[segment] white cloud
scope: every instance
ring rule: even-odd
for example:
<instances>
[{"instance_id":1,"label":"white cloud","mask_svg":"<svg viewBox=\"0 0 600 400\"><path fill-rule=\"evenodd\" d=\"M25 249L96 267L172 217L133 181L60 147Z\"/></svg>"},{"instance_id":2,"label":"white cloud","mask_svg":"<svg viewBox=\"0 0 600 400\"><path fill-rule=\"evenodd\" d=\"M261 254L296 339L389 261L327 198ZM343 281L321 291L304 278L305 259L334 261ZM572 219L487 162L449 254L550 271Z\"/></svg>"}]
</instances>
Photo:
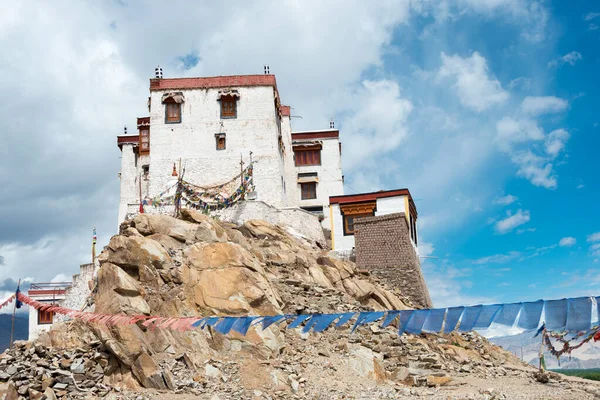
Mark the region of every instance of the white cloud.
<instances>
[{"instance_id":1,"label":"white cloud","mask_svg":"<svg viewBox=\"0 0 600 400\"><path fill-rule=\"evenodd\" d=\"M549 67L554 67L563 65L566 63L571 64L569 65L574 66L576 62L582 59L583 58L581 54L577 51L573 51L561 57L556 60L550 61L548 64Z\"/></svg>"},{"instance_id":2,"label":"white cloud","mask_svg":"<svg viewBox=\"0 0 600 400\"><path fill-rule=\"evenodd\" d=\"M408 133L406 121L413 107L411 102L401 97L399 85L394 81L387 80L373 81L366 80L351 94L352 100L348 109L340 111L349 112L351 116L343 120L343 128L346 139L345 144L345 165L350 170L363 167L360 162L375 155L380 156L392 151L405 139Z\"/></svg>"},{"instance_id":3,"label":"white cloud","mask_svg":"<svg viewBox=\"0 0 600 400\"><path fill-rule=\"evenodd\" d=\"M511 231L517 227L526 223L530 221L530 212L526 210L524 211L520 209L514 214L507 212L507 217L495 223L495 231L500 234L505 234Z\"/></svg>"},{"instance_id":4,"label":"white cloud","mask_svg":"<svg viewBox=\"0 0 600 400\"><path fill-rule=\"evenodd\" d=\"M559 246L564 247L570 247L576 244L576 238L572 237L563 237L559 242Z\"/></svg>"},{"instance_id":5,"label":"white cloud","mask_svg":"<svg viewBox=\"0 0 600 400\"><path fill-rule=\"evenodd\" d=\"M581 189L585 187L585 185L584 184L580 184L578 185L577 185L576 189Z\"/></svg>"},{"instance_id":6,"label":"white cloud","mask_svg":"<svg viewBox=\"0 0 600 400\"><path fill-rule=\"evenodd\" d=\"M517 173L517 175L529 180L533 185L550 189L555 189L557 186L557 178L553 170L553 165L544 158L536 155L529 151L522 152L518 152L511 157L512 161L519 166Z\"/></svg>"},{"instance_id":7,"label":"white cloud","mask_svg":"<svg viewBox=\"0 0 600 400\"><path fill-rule=\"evenodd\" d=\"M566 100L553 96L526 96L521 105L522 111L528 114L535 115L550 113L555 113L560 112L566 110L569 104Z\"/></svg>"},{"instance_id":8,"label":"white cloud","mask_svg":"<svg viewBox=\"0 0 600 400\"><path fill-rule=\"evenodd\" d=\"M519 199L515 196L508 194L510 195L508 195L501 197L498 198L494 200L494 204L507 205L514 203L514 202Z\"/></svg>"},{"instance_id":9,"label":"white cloud","mask_svg":"<svg viewBox=\"0 0 600 400\"><path fill-rule=\"evenodd\" d=\"M562 129L557 129L548 134L545 140L544 144L545 150L549 157L553 159L557 157L560 152L564 149L565 145L568 140L570 136L566 130Z\"/></svg>"},{"instance_id":10,"label":"white cloud","mask_svg":"<svg viewBox=\"0 0 600 400\"><path fill-rule=\"evenodd\" d=\"M589 13L585 15L584 19L585 21L589 21L594 19L598 17L600 17L600 13L598 12L589 12Z\"/></svg>"},{"instance_id":11,"label":"white cloud","mask_svg":"<svg viewBox=\"0 0 600 400\"><path fill-rule=\"evenodd\" d=\"M433 253L435 249L432 243L427 242L423 242L422 238L419 242L418 248L419 254L420 256L425 257L429 256Z\"/></svg>"},{"instance_id":12,"label":"white cloud","mask_svg":"<svg viewBox=\"0 0 600 400\"><path fill-rule=\"evenodd\" d=\"M467 107L479 112L487 109L494 105L503 103L509 98L509 94L502 88L501 84L494 76L490 76L486 59L477 52L475 52L469 57L462 58L458 55L451 55L441 54L442 60L442 65L438 72L438 79L450 78L454 80L454 88L462 104Z\"/></svg>"},{"instance_id":13,"label":"white cloud","mask_svg":"<svg viewBox=\"0 0 600 400\"><path fill-rule=\"evenodd\" d=\"M517 259L521 257L522 253L518 251L512 251L506 254L498 254L490 256L483 257L472 261L473 264L483 265L488 264L503 264Z\"/></svg>"},{"instance_id":14,"label":"white cloud","mask_svg":"<svg viewBox=\"0 0 600 400\"><path fill-rule=\"evenodd\" d=\"M508 87L511 89L520 88L524 90L528 90L531 88L532 82L532 78L520 77L515 79L514 79L509 83Z\"/></svg>"},{"instance_id":15,"label":"white cloud","mask_svg":"<svg viewBox=\"0 0 600 400\"><path fill-rule=\"evenodd\" d=\"M529 228L525 229L519 229L515 232L520 235L521 234L525 233L526 232L535 232L536 230L536 228Z\"/></svg>"},{"instance_id":16,"label":"white cloud","mask_svg":"<svg viewBox=\"0 0 600 400\"><path fill-rule=\"evenodd\" d=\"M526 119L516 120L510 117L504 117L496 123L496 130L497 132L496 141L504 151L510 151L511 145L515 144L541 140L544 138L544 133L534 120Z\"/></svg>"},{"instance_id":17,"label":"white cloud","mask_svg":"<svg viewBox=\"0 0 600 400\"><path fill-rule=\"evenodd\" d=\"M600 232L598 232L588 235L587 240L588 242L592 243L600 241Z\"/></svg>"}]
</instances>

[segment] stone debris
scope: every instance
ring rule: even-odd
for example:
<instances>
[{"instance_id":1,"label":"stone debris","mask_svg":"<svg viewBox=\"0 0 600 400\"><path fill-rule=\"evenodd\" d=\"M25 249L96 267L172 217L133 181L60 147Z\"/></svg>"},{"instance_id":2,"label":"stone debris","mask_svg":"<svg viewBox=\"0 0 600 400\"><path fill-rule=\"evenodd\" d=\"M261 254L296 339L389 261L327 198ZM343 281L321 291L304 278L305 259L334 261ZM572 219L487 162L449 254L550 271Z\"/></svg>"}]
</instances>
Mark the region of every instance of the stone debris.
<instances>
[{"instance_id":1,"label":"stone debris","mask_svg":"<svg viewBox=\"0 0 600 400\"><path fill-rule=\"evenodd\" d=\"M224 336L209 328L181 332L164 329L149 329L140 324L110 327L79 321L69 321L55 326L33 343L20 342L0 356L0 399L78 399L141 400L159 398L164 394L194 398L227 400L240 399L394 399L399 398L480 399L495 400L515 398L496 388L465 390L473 379L489 382L518 379L540 387L568 391L566 398L592 398L597 392L576 389L578 384L563 382L556 374L548 373L549 384L538 384L532 368L475 333L399 335L393 324L383 329L376 322L350 332L351 322L340 328L330 327L323 333L303 332L273 325L264 330L252 326L244 337L234 332ZM384 289L352 263L327 256L327 250L291 235L285 230L262 221L248 221L239 226L214 220L198 212L184 210L184 220L158 215L141 215L121 226L121 234L114 236L99 258L98 287L92 300L96 312L169 316L266 315L289 313L334 313L407 308L410 303L398 289Z\"/></svg>"}]
</instances>

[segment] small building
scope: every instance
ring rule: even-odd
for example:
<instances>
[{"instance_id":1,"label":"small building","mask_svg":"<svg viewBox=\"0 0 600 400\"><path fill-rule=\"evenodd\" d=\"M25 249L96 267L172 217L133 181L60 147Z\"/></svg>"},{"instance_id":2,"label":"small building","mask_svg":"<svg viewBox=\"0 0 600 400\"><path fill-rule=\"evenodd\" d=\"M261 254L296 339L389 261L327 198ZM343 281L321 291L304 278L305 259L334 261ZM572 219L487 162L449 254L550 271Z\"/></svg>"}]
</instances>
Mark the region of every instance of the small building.
<instances>
[{"instance_id":1,"label":"small building","mask_svg":"<svg viewBox=\"0 0 600 400\"><path fill-rule=\"evenodd\" d=\"M71 282L32 283L28 292L28 296L33 299L38 301L71 309L87 311L93 311L93 306L87 308L89 297L92 291L99 264L95 263L81 264L79 273L74 275ZM50 330L54 323L70 320L71 318L66 316L45 311L39 311L29 306L29 335L28 340L34 340L43 332Z\"/></svg>"},{"instance_id":2,"label":"small building","mask_svg":"<svg viewBox=\"0 0 600 400\"><path fill-rule=\"evenodd\" d=\"M344 257L353 254L358 268L366 271L383 286L391 290L398 290L401 295L410 301L411 306L419 308L429 308L433 306L421 269L418 251L417 210L408 188L351 195L330 197L330 207L332 231L332 247L337 254Z\"/></svg>"},{"instance_id":3,"label":"small building","mask_svg":"<svg viewBox=\"0 0 600 400\"><path fill-rule=\"evenodd\" d=\"M366 193L337 196L330 196L329 201L331 222L332 250L341 253L352 251L355 247L355 229L354 222L357 218L372 216L380 216L398 213L403 213L409 228L410 236L410 242L416 252L418 243L417 220L417 210L411 195L408 189L398 189Z\"/></svg>"},{"instance_id":4,"label":"small building","mask_svg":"<svg viewBox=\"0 0 600 400\"><path fill-rule=\"evenodd\" d=\"M53 305L59 305L60 302L65 299L67 291L71 286L72 282L50 282L46 283L32 283L28 291L28 297L40 302ZM29 306L29 331L28 340L34 340L43 332L50 330L55 319L54 313L46 311L39 311Z\"/></svg>"}]
</instances>

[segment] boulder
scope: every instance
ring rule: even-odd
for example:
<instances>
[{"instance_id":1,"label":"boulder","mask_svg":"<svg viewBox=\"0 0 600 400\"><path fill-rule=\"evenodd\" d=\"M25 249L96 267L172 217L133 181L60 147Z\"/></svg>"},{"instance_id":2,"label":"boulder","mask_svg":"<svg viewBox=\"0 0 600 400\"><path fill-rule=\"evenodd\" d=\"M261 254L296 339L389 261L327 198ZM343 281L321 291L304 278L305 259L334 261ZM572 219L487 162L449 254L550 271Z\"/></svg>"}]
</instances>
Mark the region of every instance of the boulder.
<instances>
[{"instance_id":1,"label":"boulder","mask_svg":"<svg viewBox=\"0 0 600 400\"><path fill-rule=\"evenodd\" d=\"M165 215L139 214L133 219L132 224L142 235L146 236L157 233L165 234L175 239L185 243L193 240L195 236L196 228L195 224L191 223Z\"/></svg>"},{"instance_id":2,"label":"boulder","mask_svg":"<svg viewBox=\"0 0 600 400\"><path fill-rule=\"evenodd\" d=\"M255 259L252 254L241 246L237 244L229 242L223 243L197 243L187 248L184 252L190 266L198 270L213 269L218 269L230 267L245 267L262 274L263 270L259 263Z\"/></svg>"},{"instance_id":3,"label":"boulder","mask_svg":"<svg viewBox=\"0 0 600 400\"><path fill-rule=\"evenodd\" d=\"M128 237L120 235L112 237L108 245L109 251L103 253L98 257L101 264L108 262L121 266L137 278L139 275L139 266L143 265L152 266L158 269L162 269L170 264L171 258L165 249L157 242L148 238L134 236Z\"/></svg>"},{"instance_id":4,"label":"boulder","mask_svg":"<svg viewBox=\"0 0 600 400\"><path fill-rule=\"evenodd\" d=\"M137 358L132 366L132 372L144 387L158 389L168 389L162 373L152 358L152 357L145 353L141 353Z\"/></svg>"}]
</instances>

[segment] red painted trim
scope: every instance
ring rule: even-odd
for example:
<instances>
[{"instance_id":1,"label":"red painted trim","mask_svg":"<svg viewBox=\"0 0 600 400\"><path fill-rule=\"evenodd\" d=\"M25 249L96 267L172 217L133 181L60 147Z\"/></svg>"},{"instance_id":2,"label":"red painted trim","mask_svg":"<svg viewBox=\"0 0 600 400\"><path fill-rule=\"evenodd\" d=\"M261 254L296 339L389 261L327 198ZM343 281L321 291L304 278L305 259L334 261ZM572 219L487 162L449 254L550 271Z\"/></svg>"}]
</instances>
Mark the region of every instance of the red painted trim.
<instances>
[{"instance_id":1,"label":"red painted trim","mask_svg":"<svg viewBox=\"0 0 600 400\"><path fill-rule=\"evenodd\" d=\"M235 75L233 76L201 77L189 78L177 78L155 79L150 79L150 91L177 89L190 89L213 88L236 86L272 86L276 88L276 80L274 75Z\"/></svg>"},{"instance_id":2,"label":"red painted trim","mask_svg":"<svg viewBox=\"0 0 600 400\"><path fill-rule=\"evenodd\" d=\"M284 116L290 116L291 114L291 106L287 106L283 105L281 107L281 115Z\"/></svg>"},{"instance_id":3,"label":"red painted trim","mask_svg":"<svg viewBox=\"0 0 600 400\"><path fill-rule=\"evenodd\" d=\"M339 131L337 130L335 131L310 132L302 132L292 133L292 140L318 139L323 138L339 138Z\"/></svg>"},{"instance_id":4,"label":"red painted trim","mask_svg":"<svg viewBox=\"0 0 600 400\"><path fill-rule=\"evenodd\" d=\"M52 295L63 295L66 293L66 289L62 289L58 290L29 290L28 292L28 296Z\"/></svg>"},{"instance_id":5,"label":"red painted trim","mask_svg":"<svg viewBox=\"0 0 600 400\"><path fill-rule=\"evenodd\" d=\"M150 124L150 118L149 116L147 117L138 117L137 120L137 125L138 129L142 126L149 126Z\"/></svg>"},{"instance_id":6,"label":"red painted trim","mask_svg":"<svg viewBox=\"0 0 600 400\"><path fill-rule=\"evenodd\" d=\"M138 135L129 135L125 136L117 136L117 144L119 148L122 148L123 143L124 144L139 144L140 139Z\"/></svg>"}]
</instances>

